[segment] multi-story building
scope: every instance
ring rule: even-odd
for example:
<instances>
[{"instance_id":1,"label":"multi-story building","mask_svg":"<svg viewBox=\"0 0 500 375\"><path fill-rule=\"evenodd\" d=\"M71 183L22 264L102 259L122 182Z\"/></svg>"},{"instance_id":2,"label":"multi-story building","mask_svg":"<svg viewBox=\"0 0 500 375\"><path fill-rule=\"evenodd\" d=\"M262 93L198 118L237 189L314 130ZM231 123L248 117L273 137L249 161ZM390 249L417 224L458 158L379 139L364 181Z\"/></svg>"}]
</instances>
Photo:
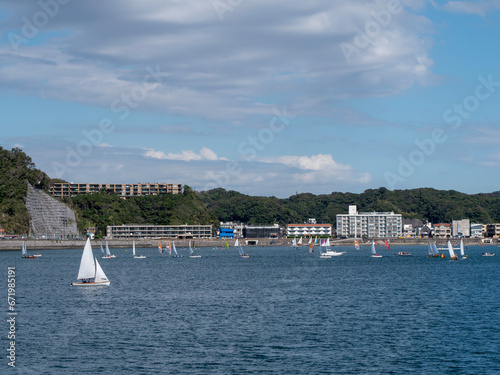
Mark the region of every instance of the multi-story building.
<instances>
[{"instance_id":1,"label":"multi-story building","mask_svg":"<svg viewBox=\"0 0 500 375\"><path fill-rule=\"evenodd\" d=\"M349 205L349 214L340 214L336 216L337 222L336 224L338 237L349 238L347 237L355 238L364 237L373 238L398 237L402 236L402 215L391 212L366 212L358 213L356 205Z\"/></svg>"},{"instance_id":2,"label":"multi-story building","mask_svg":"<svg viewBox=\"0 0 500 375\"><path fill-rule=\"evenodd\" d=\"M107 238L212 238L212 225L161 225L139 224L123 224L125 225L108 226L106 232Z\"/></svg>"},{"instance_id":3,"label":"multi-story building","mask_svg":"<svg viewBox=\"0 0 500 375\"><path fill-rule=\"evenodd\" d=\"M471 223L470 228L470 237L473 238L479 238L483 237L483 224L473 223Z\"/></svg>"},{"instance_id":4,"label":"multi-story building","mask_svg":"<svg viewBox=\"0 0 500 375\"><path fill-rule=\"evenodd\" d=\"M220 238L220 234L224 233L228 233L232 231L232 237L230 238L242 238L243 236L243 229L244 225L242 223L230 222L220 222L220 225L218 230ZM223 234L222 236L223 237L227 237Z\"/></svg>"},{"instance_id":5,"label":"multi-story building","mask_svg":"<svg viewBox=\"0 0 500 375\"><path fill-rule=\"evenodd\" d=\"M447 223L437 223L439 224L434 224L434 236L437 238L450 238L452 235L452 229L451 224Z\"/></svg>"},{"instance_id":6,"label":"multi-story building","mask_svg":"<svg viewBox=\"0 0 500 375\"><path fill-rule=\"evenodd\" d=\"M487 224L486 227L486 237L500 237L500 223L497 223L493 224Z\"/></svg>"},{"instance_id":7,"label":"multi-story building","mask_svg":"<svg viewBox=\"0 0 500 375\"><path fill-rule=\"evenodd\" d=\"M470 220L468 219L463 219L461 220L453 220L452 223L452 235L455 237L461 237L459 236L466 237L470 237Z\"/></svg>"},{"instance_id":8,"label":"multi-story building","mask_svg":"<svg viewBox=\"0 0 500 375\"><path fill-rule=\"evenodd\" d=\"M169 193L176 194L182 193L182 184L152 183L128 184L103 184L81 183L53 183L49 188L50 194L55 197L70 197L81 194L96 193L103 190L111 191L123 197L154 195Z\"/></svg>"},{"instance_id":9,"label":"multi-story building","mask_svg":"<svg viewBox=\"0 0 500 375\"><path fill-rule=\"evenodd\" d=\"M309 223L307 224L288 224L286 234L289 237L314 237L318 236L323 237L332 237L332 224L323 224ZM311 222L311 219L308 221Z\"/></svg>"},{"instance_id":10,"label":"multi-story building","mask_svg":"<svg viewBox=\"0 0 500 375\"><path fill-rule=\"evenodd\" d=\"M281 228L276 224L272 226L251 226L245 225L243 228L243 238L276 238L280 237Z\"/></svg>"}]
</instances>

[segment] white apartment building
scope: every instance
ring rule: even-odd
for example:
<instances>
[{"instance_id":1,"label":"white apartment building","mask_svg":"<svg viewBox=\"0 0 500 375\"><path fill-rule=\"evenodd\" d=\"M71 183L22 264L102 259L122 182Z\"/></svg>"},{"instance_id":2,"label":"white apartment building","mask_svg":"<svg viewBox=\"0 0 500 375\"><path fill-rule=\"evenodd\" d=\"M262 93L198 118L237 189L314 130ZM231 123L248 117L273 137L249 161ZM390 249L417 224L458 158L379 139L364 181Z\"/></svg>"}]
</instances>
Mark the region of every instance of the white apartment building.
<instances>
[{"instance_id":1,"label":"white apartment building","mask_svg":"<svg viewBox=\"0 0 500 375\"><path fill-rule=\"evenodd\" d=\"M332 233L332 224L288 224L287 227L287 233L286 231L288 237L305 237L326 236L331 237Z\"/></svg>"},{"instance_id":2,"label":"white apartment building","mask_svg":"<svg viewBox=\"0 0 500 375\"><path fill-rule=\"evenodd\" d=\"M373 238L398 237L402 236L402 215L391 212L367 212L357 213L357 205L349 205L349 214L339 214L336 216L337 222L337 236L345 238L355 238L364 237Z\"/></svg>"},{"instance_id":3,"label":"white apartment building","mask_svg":"<svg viewBox=\"0 0 500 375\"><path fill-rule=\"evenodd\" d=\"M139 224L124 224L120 225L107 226L107 230L106 234L107 238L212 238L212 225L161 225Z\"/></svg>"},{"instance_id":4,"label":"white apartment building","mask_svg":"<svg viewBox=\"0 0 500 375\"><path fill-rule=\"evenodd\" d=\"M483 236L483 224L473 223L471 223L470 228L471 228L470 237L473 238L482 238Z\"/></svg>"}]
</instances>

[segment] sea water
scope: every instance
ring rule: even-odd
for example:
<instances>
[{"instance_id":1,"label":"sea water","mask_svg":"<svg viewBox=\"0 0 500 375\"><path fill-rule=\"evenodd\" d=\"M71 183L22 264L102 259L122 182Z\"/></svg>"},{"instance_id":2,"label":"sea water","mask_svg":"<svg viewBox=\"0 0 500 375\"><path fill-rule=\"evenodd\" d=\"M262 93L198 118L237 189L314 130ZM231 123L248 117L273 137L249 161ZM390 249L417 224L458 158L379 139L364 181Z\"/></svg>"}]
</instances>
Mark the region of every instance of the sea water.
<instances>
[{"instance_id":1,"label":"sea water","mask_svg":"<svg viewBox=\"0 0 500 375\"><path fill-rule=\"evenodd\" d=\"M157 249L137 249L137 253L146 255L147 259L133 259L131 249L110 249L116 258L98 260L111 282L110 287L82 288L69 286L76 278L82 250L43 250L39 259L21 259L20 251L1 251L0 257L4 275L3 311L7 311L7 267L16 267L16 369L9 368L7 356L3 356L0 373L37 374L399 374L500 374L500 253L495 257L480 257L481 252L496 251L495 247L471 247L468 260L428 258L425 246L377 249L383 258L370 258L368 246L356 251L351 247L334 247L348 253L329 259L320 259L317 251L311 255L307 248L263 247L244 248L251 258L241 258L236 249L202 248L197 250L203 257L199 259L189 258L187 249L177 248L186 257L176 259L158 253ZM1 347L8 349L6 313ZM412 257L394 256L397 251L412 252Z\"/></svg>"}]
</instances>

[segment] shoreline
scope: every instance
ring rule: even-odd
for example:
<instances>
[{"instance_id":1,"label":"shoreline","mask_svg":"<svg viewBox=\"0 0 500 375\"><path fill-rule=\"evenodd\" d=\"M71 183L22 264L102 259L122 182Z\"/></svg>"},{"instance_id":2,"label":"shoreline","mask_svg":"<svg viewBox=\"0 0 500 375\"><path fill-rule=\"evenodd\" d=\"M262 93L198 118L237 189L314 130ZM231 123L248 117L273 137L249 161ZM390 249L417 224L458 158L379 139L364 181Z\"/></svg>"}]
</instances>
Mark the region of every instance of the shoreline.
<instances>
[{"instance_id":1,"label":"shoreline","mask_svg":"<svg viewBox=\"0 0 500 375\"><path fill-rule=\"evenodd\" d=\"M50 249L83 249L86 240L62 240L40 239L26 239L28 251ZM243 246L291 246L292 238L281 238L275 239L263 238L239 239ZM149 248L156 248L160 240L164 246L165 241L175 241L177 246L182 247L187 247L189 242L187 239L165 238L158 239L144 238L135 239L136 247ZM400 246L413 246L417 245L426 246L429 240L428 238L397 238L395 239L390 239L390 244ZM225 239L212 238L214 239L193 239L192 241L196 247L224 247ZM9 239L7 240L0 240L0 250L21 250L23 239ZM108 239L108 246L116 248L132 248L132 239ZM354 239L331 239L332 247L339 246L354 246ZM464 238L464 245L481 245L483 239L479 238ZM371 245L371 240L364 241L358 238L359 246L367 246ZM448 239L437 239L437 246L446 246ZM100 247L101 239L91 240L92 247ZM374 239L379 242L377 246L384 246L386 238L382 239ZM246 241L258 241L256 245L246 245ZM451 241L454 245L460 241L454 237ZM496 239L492 239L492 242L485 245L496 245ZM230 246L234 243L234 239L228 239ZM300 247L308 248L307 243Z\"/></svg>"}]
</instances>

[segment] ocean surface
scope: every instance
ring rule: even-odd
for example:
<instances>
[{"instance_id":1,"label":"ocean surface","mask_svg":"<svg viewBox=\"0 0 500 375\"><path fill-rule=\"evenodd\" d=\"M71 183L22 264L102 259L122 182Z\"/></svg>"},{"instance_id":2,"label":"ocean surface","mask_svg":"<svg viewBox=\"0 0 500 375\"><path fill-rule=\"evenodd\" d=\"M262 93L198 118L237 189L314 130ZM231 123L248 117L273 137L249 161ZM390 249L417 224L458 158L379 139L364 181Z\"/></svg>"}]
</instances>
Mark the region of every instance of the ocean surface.
<instances>
[{"instance_id":1,"label":"ocean surface","mask_svg":"<svg viewBox=\"0 0 500 375\"><path fill-rule=\"evenodd\" d=\"M468 259L456 261L428 258L426 246L391 247L389 251L380 246L377 250L384 258L369 258L369 248L335 247L337 251L344 249L347 254L329 259L320 259L317 250L312 256L304 246L298 250L282 247L248 247L249 259L241 258L236 249L200 248L201 259L187 258L187 249L177 248L186 257L178 259L159 254L155 248L138 249L137 253L146 255L147 259L133 259L131 249L110 249L116 258L98 260L111 282L110 287L80 288L70 286L76 279L82 250L42 250L39 259L21 259L20 251L0 251L3 279L3 333L0 337L3 351L0 374L341 374L500 374L500 247L470 247ZM7 366L7 266L14 266L16 274L16 369ZM481 252L499 250L496 257L480 257ZM412 252L412 257L398 257L393 254L398 251Z\"/></svg>"}]
</instances>

